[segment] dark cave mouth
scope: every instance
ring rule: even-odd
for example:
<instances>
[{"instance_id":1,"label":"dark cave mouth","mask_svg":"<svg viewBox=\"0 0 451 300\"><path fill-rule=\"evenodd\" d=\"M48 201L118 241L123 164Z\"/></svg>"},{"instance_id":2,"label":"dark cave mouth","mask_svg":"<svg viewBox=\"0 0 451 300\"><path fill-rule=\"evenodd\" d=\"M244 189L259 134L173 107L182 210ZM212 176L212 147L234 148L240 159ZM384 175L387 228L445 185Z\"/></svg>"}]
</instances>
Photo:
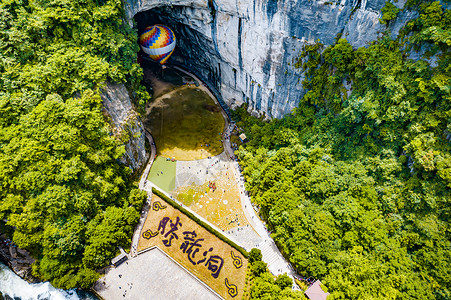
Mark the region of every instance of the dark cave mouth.
<instances>
[{"instance_id":1,"label":"dark cave mouth","mask_svg":"<svg viewBox=\"0 0 451 300\"><path fill-rule=\"evenodd\" d=\"M139 37L146 27L158 24L162 24L171 28L175 35L177 44L170 58L167 60L166 65L180 67L191 73L195 74L201 81L207 85L210 90L216 97L225 111L229 114L229 108L224 102L220 93L221 87L221 63L224 63L221 58L211 38L207 36L208 26L214 26L214 22L204 23L202 18L212 18L207 21L211 21L213 17L209 8L195 8L187 6L160 6L145 11L139 12L133 16L135 22ZM145 56L146 55L140 48L140 53ZM191 18L190 14L198 16ZM201 32L204 28L206 32ZM197 10L206 10L204 11L195 11Z\"/></svg>"},{"instance_id":2,"label":"dark cave mouth","mask_svg":"<svg viewBox=\"0 0 451 300\"><path fill-rule=\"evenodd\" d=\"M210 53L201 57L198 53L203 53L203 49L212 47L210 41L201 33L190 27L182 22L186 17L183 15L186 9L194 9L184 6L162 6L137 13L134 18L138 34L138 38L144 32L147 27L159 24L167 26L173 31L176 38L176 46L171 56L165 64L169 67L176 66L181 67L186 70L193 73L210 86L215 86L215 81L218 79L213 76L216 71L210 65L209 61L206 61L205 58L209 58ZM151 67L153 72L161 72L161 67L157 62L153 62L141 48L139 52L143 59L142 68Z\"/></svg>"},{"instance_id":3,"label":"dark cave mouth","mask_svg":"<svg viewBox=\"0 0 451 300\"><path fill-rule=\"evenodd\" d=\"M180 23L181 15L186 7L182 6L162 6L140 12L133 17L136 23L136 27L139 37L147 27L159 24L167 26L174 32L176 39L176 46L173 53L166 63L169 65L190 65L195 64L194 58L190 57L192 52L197 49L201 49L204 45L198 45L199 41L203 41L201 35L197 32L181 22ZM196 35L196 40L191 38Z\"/></svg>"},{"instance_id":4,"label":"dark cave mouth","mask_svg":"<svg viewBox=\"0 0 451 300\"><path fill-rule=\"evenodd\" d=\"M142 34L142 33L146 27L151 26L157 24L170 25L165 24L170 14L170 6L161 6L152 9L139 12L135 14L133 18L136 23L136 27L138 31L138 35ZM176 28L170 28L174 30ZM175 32L177 36L179 35Z\"/></svg>"}]
</instances>

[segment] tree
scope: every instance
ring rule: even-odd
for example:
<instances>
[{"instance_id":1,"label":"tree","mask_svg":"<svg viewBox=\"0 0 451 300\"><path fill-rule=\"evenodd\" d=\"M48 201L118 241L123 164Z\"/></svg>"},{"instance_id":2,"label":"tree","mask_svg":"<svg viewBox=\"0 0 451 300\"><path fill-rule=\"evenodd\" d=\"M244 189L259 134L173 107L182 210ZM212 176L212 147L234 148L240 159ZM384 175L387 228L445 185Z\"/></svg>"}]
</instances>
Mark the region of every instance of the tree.
<instances>
[{"instance_id":1,"label":"tree","mask_svg":"<svg viewBox=\"0 0 451 300\"><path fill-rule=\"evenodd\" d=\"M333 299L378 299L399 298L446 299L450 294L448 264L451 255L449 229L451 189L450 180L451 153L449 116L450 108L449 69L450 53L447 44L451 13L437 2L426 2L419 5L419 18L409 22L396 40L386 35L364 47L355 50L343 39L328 47L319 43L306 46L297 64L305 73L304 87L308 91L292 114L266 123L246 115L240 110L239 126L252 133L250 142L239 148L238 155L248 189L272 233L273 238L281 251L304 276L317 278L327 285ZM285 292L272 287L277 282L251 264L251 270L259 274L252 291L255 298L276 299ZM411 50L405 48L406 42L418 49L428 49L419 61L407 59ZM352 93L347 97L341 97L340 85L343 79L352 81ZM436 63L430 66L431 56ZM280 133L281 139L272 138ZM333 105L340 102L339 108Z\"/></svg>"},{"instance_id":2,"label":"tree","mask_svg":"<svg viewBox=\"0 0 451 300\"><path fill-rule=\"evenodd\" d=\"M279 286L281 290L284 290L286 288L291 288L291 287L293 283L292 279L286 274L281 275L277 276L276 281L275 279L275 284Z\"/></svg>"},{"instance_id":3,"label":"tree","mask_svg":"<svg viewBox=\"0 0 451 300\"><path fill-rule=\"evenodd\" d=\"M382 14L382 18L380 19L379 20L381 24L388 24L391 20L395 19L397 15L399 12L399 10L395 5L388 1L387 2L386 0L385 5L381 10Z\"/></svg>"},{"instance_id":4,"label":"tree","mask_svg":"<svg viewBox=\"0 0 451 300\"><path fill-rule=\"evenodd\" d=\"M267 264L262 261L256 261L251 264L251 269L254 276L258 276L265 272L266 272L267 266Z\"/></svg>"},{"instance_id":5,"label":"tree","mask_svg":"<svg viewBox=\"0 0 451 300\"><path fill-rule=\"evenodd\" d=\"M257 262L262 260L262 257L261 250L256 248L252 248L250 252L249 253L249 259L248 257L249 263L252 263Z\"/></svg>"},{"instance_id":6,"label":"tree","mask_svg":"<svg viewBox=\"0 0 451 300\"><path fill-rule=\"evenodd\" d=\"M102 113L102 103L98 90L108 81L127 83L132 95L139 95L138 104L150 98L141 85L142 69L135 63L138 49L136 32L122 18L122 3L114 0L98 1L84 1L22 2L9 1L0 3L0 47L2 55L0 63L0 211L2 232L9 233L18 246L29 250L36 259L33 269L34 274L44 280L50 280L55 286L66 288L81 287L88 288L98 277L94 270L108 264L119 245L127 246L146 194L132 186L129 169L116 161L125 153L123 142L116 139Z\"/></svg>"}]
</instances>

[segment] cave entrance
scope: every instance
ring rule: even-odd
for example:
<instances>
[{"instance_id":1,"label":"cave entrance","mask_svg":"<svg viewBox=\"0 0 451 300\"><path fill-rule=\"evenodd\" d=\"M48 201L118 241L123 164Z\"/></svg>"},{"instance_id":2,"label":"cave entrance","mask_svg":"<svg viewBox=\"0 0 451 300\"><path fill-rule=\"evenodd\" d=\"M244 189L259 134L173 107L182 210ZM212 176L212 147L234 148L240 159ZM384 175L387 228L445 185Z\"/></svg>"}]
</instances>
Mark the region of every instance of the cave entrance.
<instances>
[{"instance_id":1,"label":"cave entrance","mask_svg":"<svg viewBox=\"0 0 451 300\"><path fill-rule=\"evenodd\" d=\"M135 22L139 37L144 32L147 27L159 24L165 25L172 29L176 37L176 48L167 62L167 65L179 64L184 65L185 63L184 55L182 54L180 49L186 46L184 35L181 34L182 30L180 25L169 17L169 11L167 11L167 7L161 7L137 13L134 17ZM140 48L140 53L143 57L147 57L147 55Z\"/></svg>"},{"instance_id":2,"label":"cave entrance","mask_svg":"<svg viewBox=\"0 0 451 300\"><path fill-rule=\"evenodd\" d=\"M144 52L140 49L141 63L144 73L144 84L152 94L152 99L146 106L146 116L143 121L145 127L154 137L158 153L163 158L179 160L196 160L214 156L223 152L223 146L220 137L224 129L226 117L219 105L215 101L214 95L208 90L203 82L203 78L197 78L198 73L209 69L207 64L201 69L192 66L198 66L198 58L191 55L204 43L209 43L198 38L192 43L192 37L199 34L174 16L174 9L168 11L168 7L162 7L136 14L135 19L139 36L143 33L146 27L158 24L166 25L173 30L177 40L177 45L172 55L166 63L164 68L159 64L150 60ZM184 7L177 7L175 11L182 11Z\"/></svg>"},{"instance_id":3,"label":"cave entrance","mask_svg":"<svg viewBox=\"0 0 451 300\"><path fill-rule=\"evenodd\" d=\"M158 24L162 24L171 28L176 36L177 42L176 48L166 63L167 66L178 66L194 74L211 89L217 98L221 98L219 94L221 78L221 69L219 55L212 40L210 31L214 27L213 17L208 9L193 8L186 6L162 6L137 13L134 17L138 34L140 36L146 27Z\"/></svg>"}]
</instances>

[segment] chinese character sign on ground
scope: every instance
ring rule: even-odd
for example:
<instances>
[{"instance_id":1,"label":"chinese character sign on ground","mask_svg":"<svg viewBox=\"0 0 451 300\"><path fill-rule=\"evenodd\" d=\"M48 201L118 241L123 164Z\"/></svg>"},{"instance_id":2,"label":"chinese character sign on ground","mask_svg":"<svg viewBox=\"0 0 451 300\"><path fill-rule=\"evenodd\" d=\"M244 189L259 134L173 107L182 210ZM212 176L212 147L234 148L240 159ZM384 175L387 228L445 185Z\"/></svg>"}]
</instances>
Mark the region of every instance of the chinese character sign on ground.
<instances>
[{"instance_id":1,"label":"chinese character sign on ground","mask_svg":"<svg viewBox=\"0 0 451 300\"><path fill-rule=\"evenodd\" d=\"M235 299L244 288L247 260L243 257L241 253L212 234L178 210L169 205L161 199L154 195L152 207L142 230L138 250L143 250L150 247L157 246L212 288L222 296L229 299Z\"/></svg>"}]
</instances>

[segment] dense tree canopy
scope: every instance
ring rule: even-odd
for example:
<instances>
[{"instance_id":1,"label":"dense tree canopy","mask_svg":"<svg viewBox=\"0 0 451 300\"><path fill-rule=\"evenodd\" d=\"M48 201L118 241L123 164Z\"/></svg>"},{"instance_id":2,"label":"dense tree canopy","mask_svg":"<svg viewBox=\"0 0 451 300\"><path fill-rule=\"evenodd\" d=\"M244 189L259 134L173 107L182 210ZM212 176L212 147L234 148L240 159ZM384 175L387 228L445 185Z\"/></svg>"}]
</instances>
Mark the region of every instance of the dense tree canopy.
<instances>
[{"instance_id":1,"label":"dense tree canopy","mask_svg":"<svg viewBox=\"0 0 451 300\"><path fill-rule=\"evenodd\" d=\"M280 275L274 279L274 276L268 271L266 263L262 261L262 255L259 249L253 248L249 254L249 267L248 280L250 280L250 290L244 294L243 299L256 299L289 300L303 300L307 299L301 291L293 291L292 288L293 280L288 276L286 274Z\"/></svg>"},{"instance_id":2,"label":"dense tree canopy","mask_svg":"<svg viewBox=\"0 0 451 300\"><path fill-rule=\"evenodd\" d=\"M301 274L320 278L329 287L332 299L447 299L451 297L450 201L451 181L451 110L450 81L451 12L436 2L409 0L408 5L419 8L419 17L407 23L396 40L391 39L389 33L365 48L355 49L343 38L329 48L319 44L307 46L296 65L305 70L304 86L308 91L292 115L269 123L250 117L242 109L235 112L251 141L238 152L247 182L247 187L268 223L281 250ZM56 0L52 1L0 0L0 231L11 235L18 246L30 250L37 260L33 267L35 275L61 288L88 287L99 277L95 270L105 265L115 255L118 245L127 245L145 195L131 185L128 168L116 162L123 153L122 142L114 137L102 114L98 88L108 80L126 83L140 105L149 97L140 84L141 70L136 63L137 35L122 19L122 5L120 0ZM268 272L258 253L253 253L251 266L254 280L249 293L253 299L286 299L302 297L288 288L289 280L284 276L274 279ZM381 23L390 23L399 11L387 1ZM410 60L415 51L419 51L420 59Z\"/></svg>"},{"instance_id":3,"label":"dense tree canopy","mask_svg":"<svg viewBox=\"0 0 451 300\"><path fill-rule=\"evenodd\" d=\"M246 186L267 222L280 249L302 275L318 277L328 288L332 299L449 299L451 295L451 241L449 220L451 212L451 80L450 76L451 12L441 7L440 2L422 3L419 8L419 17L408 23L396 40L392 40L389 33L366 47L355 49L344 39L338 39L336 44L326 47L319 43L305 47L297 66L304 69L306 77L303 84L308 91L292 114L281 119L267 122L251 117L241 108L234 113L239 125L244 127L251 142L239 149L238 154L246 181ZM415 50L419 51L420 59L412 60Z\"/></svg>"},{"instance_id":4,"label":"dense tree canopy","mask_svg":"<svg viewBox=\"0 0 451 300\"><path fill-rule=\"evenodd\" d=\"M139 217L139 212L146 195L131 185L129 168L117 163L124 152L123 144L111 134L111 130L102 113L101 100L97 89L106 81L126 82L136 93L138 101L146 99L146 93L138 87L142 71L135 62L137 53L136 34L122 19L121 1L112 0L98 1L48 1L2 0L0 6L0 209L1 231L10 234L19 247L30 250L37 260L33 267L34 274L44 280L51 280L56 287L89 287L99 277L95 270L106 265L116 253L118 245L129 246L132 229Z\"/></svg>"}]
</instances>

